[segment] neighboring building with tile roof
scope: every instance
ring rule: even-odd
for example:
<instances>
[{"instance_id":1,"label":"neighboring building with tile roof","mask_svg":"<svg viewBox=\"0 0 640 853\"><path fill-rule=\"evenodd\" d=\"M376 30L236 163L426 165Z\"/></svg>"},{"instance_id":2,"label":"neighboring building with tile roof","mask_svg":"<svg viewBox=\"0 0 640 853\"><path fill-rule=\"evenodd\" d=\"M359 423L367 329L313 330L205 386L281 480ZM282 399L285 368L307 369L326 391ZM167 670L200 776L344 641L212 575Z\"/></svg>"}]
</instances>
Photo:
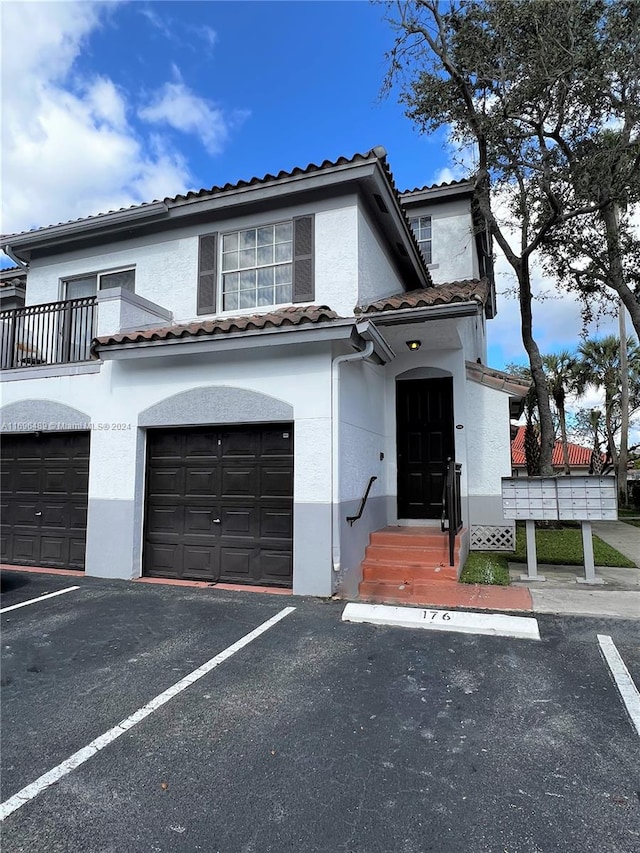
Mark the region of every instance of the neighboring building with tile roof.
<instances>
[{"instance_id":1,"label":"neighboring building with tile roof","mask_svg":"<svg viewBox=\"0 0 640 853\"><path fill-rule=\"evenodd\" d=\"M2 247L17 265L0 277L2 418L8 475L5 562L86 570L91 575L127 578L146 576L288 587L303 595L355 595L369 534L387 525L446 525L462 512L457 570L470 549L511 542L514 527L501 516L500 478L510 474L509 416L517 413L526 388L520 380L486 366L486 325L496 311L490 243L478 217L473 179L400 192L396 186L382 148L2 237ZM451 504L442 487L458 463L460 499ZM25 522L23 481L33 484L34 524ZM22 289L23 305L5 306L9 289Z\"/></svg>"},{"instance_id":2,"label":"neighboring building with tile roof","mask_svg":"<svg viewBox=\"0 0 640 853\"><path fill-rule=\"evenodd\" d=\"M581 475L588 474L590 469L592 449L569 442L568 446L569 466L572 474ZM513 476L526 476L525 433L525 426L519 426L511 444L511 451ZM562 443L556 440L552 454L552 464L555 472L560 473L564 471L564 461ZM606 456L602 454L603 462Z\"/></svg>"}]
</instances>

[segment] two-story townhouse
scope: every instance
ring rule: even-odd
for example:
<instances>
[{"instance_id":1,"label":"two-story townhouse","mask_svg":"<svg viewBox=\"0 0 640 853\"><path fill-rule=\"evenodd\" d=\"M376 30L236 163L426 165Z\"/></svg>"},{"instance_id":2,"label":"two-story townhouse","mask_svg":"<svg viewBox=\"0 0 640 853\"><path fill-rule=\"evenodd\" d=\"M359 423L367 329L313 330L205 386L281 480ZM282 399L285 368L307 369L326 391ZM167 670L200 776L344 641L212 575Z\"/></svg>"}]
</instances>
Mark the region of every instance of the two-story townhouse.
<instances>
[{"instance_id":1,"label":"two-story townhouse","mask_svg":"<svg viewBox=\"0 0 640 853\"><path fill-rule=\"evenodd\" d=\"M3 492L2 561L7 564L75 568L97 576L129 579L146 576L287 587L302 595L355 595L362 576L361 564L371 532L390 526L440 527L444 513L448 526L459 506L462 528L457 534L457 570L470 547L509 546L514 528L501 517L500 478L510 474L509 418L527 389L510 376L486 367L486 322L495 311L490 248L473 207L473 182L463 181L399 194L381 147L365 153L4 237L1 245L27 279L25 307L13 304L1 313Z\"/></svg>"}]
</instances>

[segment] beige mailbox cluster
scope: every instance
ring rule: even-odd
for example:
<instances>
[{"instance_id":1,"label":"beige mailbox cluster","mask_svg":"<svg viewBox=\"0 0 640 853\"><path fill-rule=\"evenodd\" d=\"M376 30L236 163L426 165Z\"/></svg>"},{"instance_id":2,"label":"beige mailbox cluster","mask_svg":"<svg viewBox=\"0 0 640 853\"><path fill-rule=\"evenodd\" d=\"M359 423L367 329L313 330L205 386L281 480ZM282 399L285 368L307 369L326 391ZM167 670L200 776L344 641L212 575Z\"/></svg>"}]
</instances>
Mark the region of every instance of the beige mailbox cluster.
<instances>
[{"instance_id":1,"label":"beige mailbox cluster","mask_svg":"<svg viewBox=\"0 0 640 853\"><path fill-rule=\"evenodd\" d=\"M617 497L614 477L585 476L567 476L561 477L502 478L503 511L505 519L528 520L572 520L576 521L617 520Z\"/></svg>"},{"instance_id":2,"label":"beige mailbox cluster","mask_svg":"<svg viewBox=\"0 0 640 853\"><path fill-rule=\"evenodd\" d=\"M569 520L581 522L585 569L585 578L576 578L579 582L595 584L603 581L595 576L591 522L595 520L617 520L617 495L615 478L596 476L562 476L556 477L502 478L502 490L503 512L505 519L526 520L527 560L527 574L523 579L542 581L546 579L537 573L537 564L535 538L535 520Z\"/></svg>"}]
</instances>

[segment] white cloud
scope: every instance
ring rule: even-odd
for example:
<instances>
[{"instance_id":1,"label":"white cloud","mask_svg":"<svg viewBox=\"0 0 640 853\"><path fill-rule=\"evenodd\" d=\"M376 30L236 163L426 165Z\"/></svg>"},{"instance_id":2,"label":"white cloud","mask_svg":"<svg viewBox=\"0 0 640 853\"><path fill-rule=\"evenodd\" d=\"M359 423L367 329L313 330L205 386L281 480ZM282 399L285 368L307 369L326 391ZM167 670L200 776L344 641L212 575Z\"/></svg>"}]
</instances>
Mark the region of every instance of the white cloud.
<instances>
[{"instance_id":1,"label":"white cloud","mask_svg":"<svg viewBox=\"0 0 640 853\"><path fill-rule=\"evenodd\" d=\"M183 191L191 183L191 175L185 159L173 149L150 148L129 121L127 104L131 97L106 76L79 77L74 63L84 49L88 36L118 8L109 3L3 3L2 52L2 116L2 229L5 233L58 222L162 196Z\"/></svg>"},{"instance_id":2,"label":"white cloud","mask_svg":"<svg viewBox=\"0 0 640 853\"><path fill-rule=\"evenodd\" d=\"M231 125L243 119L246 114L237 113L232 117L227 116L222 110L210 101L197 95L179 79L175 82L168 82L155 93L148 106L139 110L139 117L145 121L161 125L165 124L180 132L194 135L198 137L209 153L214 154L219 153L228 138Z\"/></svg>"},{"instance_id":3,"label":"white cloud","mask_svg":"<svg viewBox=\"0 0 640 853\"><path fill-rule=\"evenodd\" d=\"M48 3L6 2L2 3L2 158L0 169L2 188L2 232L11 233L180 193L197 183L169 128L198 135L210 153L219 152L228 140L230 130L244 115L239 113L226 114L188 88L175 67L172 81L151 94L151 103L139 113L148 121L142 123L135 103L140 93L122 90L109 75L80 74L77 61L83 55L92 33L110 23L118 13L119 4L108 2L80 2ZM142 12L159 29L169 25L165 19L148 8ZM215 32L209 28L200 36L211 46L215 40Z\"/></svg>"}]
</instances>

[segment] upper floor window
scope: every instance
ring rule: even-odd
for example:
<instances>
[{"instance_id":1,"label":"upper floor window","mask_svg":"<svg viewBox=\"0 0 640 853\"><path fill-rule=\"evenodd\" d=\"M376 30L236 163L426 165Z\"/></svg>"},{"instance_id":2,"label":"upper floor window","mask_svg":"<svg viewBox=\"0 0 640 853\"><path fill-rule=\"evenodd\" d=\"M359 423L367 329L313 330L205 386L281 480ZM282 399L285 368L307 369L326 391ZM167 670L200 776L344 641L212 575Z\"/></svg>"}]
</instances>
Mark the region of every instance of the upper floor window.
<instances>
[{"instance_id":1,"label":"upper floor window","mask_svg":"<svg viewBox=\"0 0 640 853\"><path fill-rule=\"evenodd\" d=\"M410 218L410 224L414 232L427 265L432 263L432 229L430 216L418 216Z\"/></svg>"},{"instance_id":2,"label":"upper floor window","mask_svg":"<svg viewBox=\"0 0 640 853\"><path fill-rule=\"evenodd\" d=\"M248 310L291 303L313 302L315 296L314 273L314 215L301 215L288 220L219 234L215 232L201 235L198 242L197 314L202 315L223 312Z\"/></svg>"},{"instance_id":3,"label":"upper floor window","mask_svg":"<svg viewBox=\"0 0 640 853\"><path fill-rule=\"evenodd\" d=\"M292 301L293 233L293 223L290 221L223 234L222 239L222 309L226 311L288 303Z\"/></svg>"},{"instance_id":4,"label":"upper floor window","mask_svg":"<svg viewBox=\"0 0 640 853\"><path fill-rule=\"evenodd\" d=\"M105 273L101 273L77 277L64 281L64 298L68 300L91 296L95 296L98 290L102 290L119 287L131 292L135 292L135 269L126 269Z\"/></svg>"}]
</instances>

